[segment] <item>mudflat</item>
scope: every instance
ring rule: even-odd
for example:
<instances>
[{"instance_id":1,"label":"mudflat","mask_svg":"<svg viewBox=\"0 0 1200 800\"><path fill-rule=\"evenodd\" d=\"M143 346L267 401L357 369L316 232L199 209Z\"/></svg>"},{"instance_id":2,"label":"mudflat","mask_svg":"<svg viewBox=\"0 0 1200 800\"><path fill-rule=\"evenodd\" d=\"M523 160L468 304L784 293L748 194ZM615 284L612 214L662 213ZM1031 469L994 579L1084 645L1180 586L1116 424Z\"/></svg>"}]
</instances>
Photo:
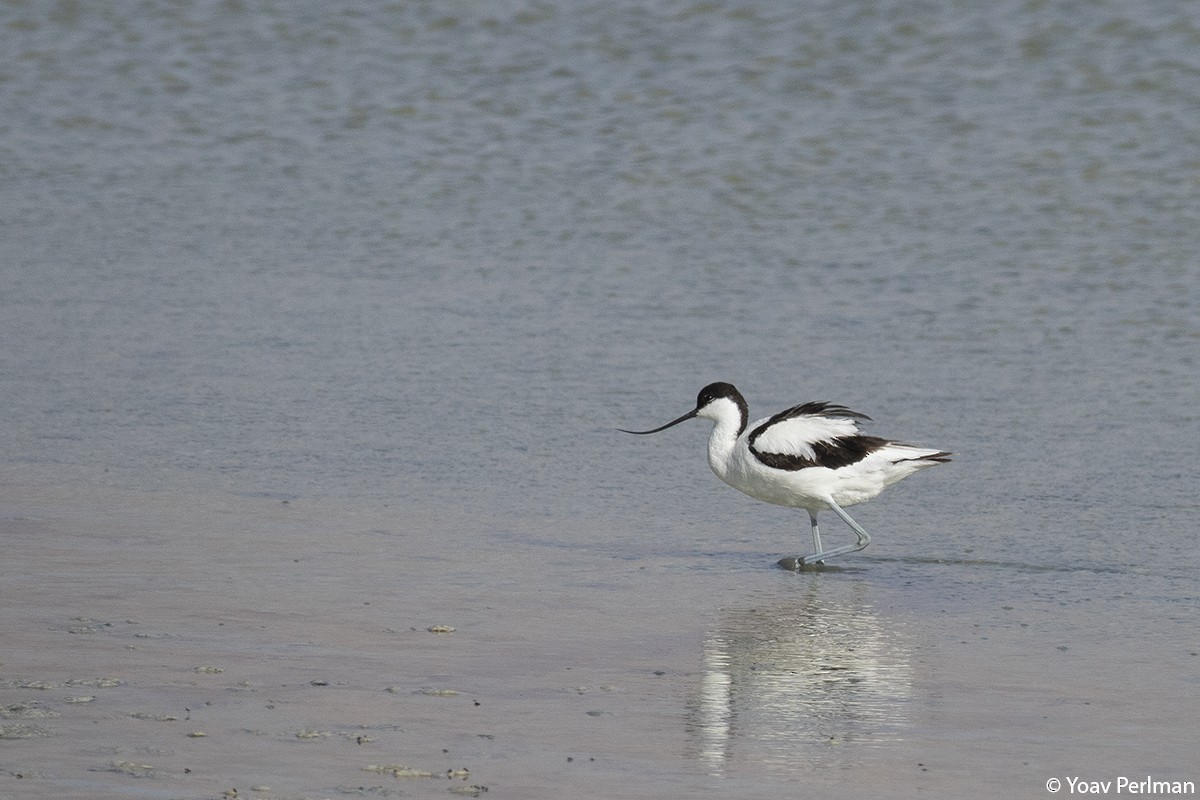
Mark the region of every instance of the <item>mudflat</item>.
<instances>
[{"instance_id":1,"label":"mudflat","mask_svg":"<svg viewBox=\"0 0 1200 800\"><path fill-rule=\"evenodd\" d=\"M1042 796L1049 780L1194 780L1197 644L1173 635L1180 622L1148 616L1129 626L1116 609L1137 617L1146 600L1106 592L1103 576L1013 564L863 558L826 571L794 574L775 568L769 553L621 553L620 548L561 546L545 521L482 519L431 509L319 507L305 500L21 484L9 479L0 520L3 547L0 670L0 798L273 798L480 796L507 798L709 796L713 797L870 796Z\"/></svg>"}]
</instances>

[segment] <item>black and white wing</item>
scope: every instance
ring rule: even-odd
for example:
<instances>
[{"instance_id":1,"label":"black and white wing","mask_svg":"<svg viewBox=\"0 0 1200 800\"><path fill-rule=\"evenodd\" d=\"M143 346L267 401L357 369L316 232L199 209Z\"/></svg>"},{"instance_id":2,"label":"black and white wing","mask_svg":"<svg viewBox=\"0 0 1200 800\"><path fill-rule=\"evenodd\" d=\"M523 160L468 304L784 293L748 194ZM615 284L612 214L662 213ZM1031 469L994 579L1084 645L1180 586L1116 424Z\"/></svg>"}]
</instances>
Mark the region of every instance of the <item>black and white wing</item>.
<instances>
[{"instance_id":1,"label":"black and white wing","mask_svg":"<svg viewBox=\"0 0 1200 800\"><path fill-rule=\"evenodd\" d=\"M840 405L821 402L809 402L792 407L756 424L748 437L749 450L761 463L773 468L794 471L812 467L838 468L861 461L867 456L889 444L887 439L861 434L858 421L869 421L869 417Z\"/></svg>"}]
</instances>

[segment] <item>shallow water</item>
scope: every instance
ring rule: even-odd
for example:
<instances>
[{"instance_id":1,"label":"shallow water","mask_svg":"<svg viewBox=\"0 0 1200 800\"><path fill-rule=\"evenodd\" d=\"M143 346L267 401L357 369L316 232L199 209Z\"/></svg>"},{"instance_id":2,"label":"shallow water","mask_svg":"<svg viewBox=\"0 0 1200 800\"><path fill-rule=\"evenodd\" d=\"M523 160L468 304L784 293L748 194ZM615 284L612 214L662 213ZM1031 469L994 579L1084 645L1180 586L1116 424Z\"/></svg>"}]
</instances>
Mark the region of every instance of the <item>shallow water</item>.
<instances>
[{"instance_id":1,"label":"shallow water","mask_svg":"<svg viewBox=\"0 0 1200 800\"><path fill-rule=\"evenodd\" d=\"M1146 582L1121 573L966 560L888 559L868 553L836 570L797 574L769 567L766 552L745 547L716 552L602 553L529 537L555 527L448 513L415 514L270 499L65 490L61 493L5 482L19 513L6 520L5 655L0 674L4 738L3 789L15 796L216 796L227 790L258 797L396 796L488 786L490 796L553 797L597 788L634 797L675 796L681 791L738 797L787 792L797 779L823 797L896 789L942 796L1017 786L1030 793L1054 775L1184 775L1194 748L1189 727L1197 657L1191 617L1150 614L1131 626L1129 614L1172 603L1139 594ZM472 555L445 539L447 528L480 543ZM404 766L404 778L372 769Z\"/></svg>"},{"instance_id":2,"label":"shallow water","mask_svg":"<svg viewBox=\"0 0 1200 800\"><path fill-rule=\"evenodd\" d=\"M1200 640L1195 485L1200 99L1200 24L1186 3L904 3L427 4L209 4L174 6L8 5L0 15L0 220L1 524L3 528L0 796L205 796L269 785L272 797L438 792L479 783L494 797L557 796L585 786L624 796L763 796L804 784L829 797L885 790L985 796L1071 774L1104 781L1121 774L1192 779ZM956 458L851 511L875 538L869 549L820 574L785 574L774 561L804 551L806 519L733 493L706 470L702 422L639 440L613 431L661 424L687 410L704 383L734 381L759 417L802 400L836 400L876 418L869 432L952 450ZM362 768L399 763L432 773L469 766L469 778L403 779ZM849 535L824 519L827 541Z\"/></svg>"}]
</instances>

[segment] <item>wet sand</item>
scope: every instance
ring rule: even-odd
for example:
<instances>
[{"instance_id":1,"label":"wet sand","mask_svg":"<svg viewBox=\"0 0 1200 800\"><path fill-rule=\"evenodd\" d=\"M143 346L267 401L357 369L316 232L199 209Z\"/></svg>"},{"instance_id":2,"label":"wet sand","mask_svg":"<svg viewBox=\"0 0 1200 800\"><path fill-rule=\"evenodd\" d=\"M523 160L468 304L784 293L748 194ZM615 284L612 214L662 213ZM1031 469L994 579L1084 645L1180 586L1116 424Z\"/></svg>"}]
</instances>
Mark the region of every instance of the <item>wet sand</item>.
<instances>
[{"instance_id":1,"label":"wet sand","mask_svg":"<svg viewBox=\"0 0 1200 800\"><path fill-rule=\"evenodd\" d=\"M319 507L307 501L38 486L7 479L0 530L4 550L0 663L0 798L272 798L484 796L491 798L678 797L1046 796L1045 781L1057 775L1109 780L1121 775L1194 780L1200 660L1186 624L1149 615L1136 627L1117 610L1143 601L1105 588L1104 578L1007 564L894 560L867 554L840 570L796 575L772 567L774 554L731 546L727 552L673 552L667 544L635 553L555 544L553 526L544 521L494 520L420 509Z\"/></svg>"}]
</instances>

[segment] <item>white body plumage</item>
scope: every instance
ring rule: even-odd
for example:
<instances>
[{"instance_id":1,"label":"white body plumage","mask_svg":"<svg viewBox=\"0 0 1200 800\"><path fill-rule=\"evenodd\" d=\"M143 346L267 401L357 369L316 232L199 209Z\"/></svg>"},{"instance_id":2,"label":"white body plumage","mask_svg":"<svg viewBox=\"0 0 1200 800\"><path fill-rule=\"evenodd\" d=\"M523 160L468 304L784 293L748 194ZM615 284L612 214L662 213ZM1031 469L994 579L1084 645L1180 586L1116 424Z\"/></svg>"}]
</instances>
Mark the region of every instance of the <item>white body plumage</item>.
<instances>
[{"instance_id":1,"label":"white body plumage","mask_svg":"<svg viewBox=\"0 0 1200 800\"><path fill-rule=\"evenodd\" d=\"M777 505L806 509L810 516L816 553L792 560L796 566L820 561L865 547L871 538L842 508L872 499L887 487L920 470L948 461L950 453L864 435L857 424L868 417L829 403L804 403L748 425L746 401L734 386L726 383L713 383L701 390L694 410L676 420L652 431L625 431L642 434L657 432L696 416L714 422L708 444L708 459L711 469L722 481L754 498ZM816 515L822 509L833 509L858 535L857 544L822 552Z\"/></svg>"},{"instance_id":2,"label":"white body plumage","mask_svg":"<svg viewBox=\"0 0 1200 800\"><path fill-rule=\"evenodd\" d=\"M890 442L850 463L832 468L818 464L793 471L768 466L751 450L748 441L752 433L768 423L770 418L755 421L739 434L737 430L740 418L736 406L729 400L718 400L696 416L715 421L708 443L708 462L713 472L725 483L754 498L773 504L816 511L829 508L825 501L831 497L842 508L872 499L889 486L918 471L944 461L947 454L931 449ZM812 416L805 415L770 424L756 440L755 449L763 453L789 454L816 461L817 457L811 443L861 435L858 426L853 418Z\"/></svg>"}]
</instances>

